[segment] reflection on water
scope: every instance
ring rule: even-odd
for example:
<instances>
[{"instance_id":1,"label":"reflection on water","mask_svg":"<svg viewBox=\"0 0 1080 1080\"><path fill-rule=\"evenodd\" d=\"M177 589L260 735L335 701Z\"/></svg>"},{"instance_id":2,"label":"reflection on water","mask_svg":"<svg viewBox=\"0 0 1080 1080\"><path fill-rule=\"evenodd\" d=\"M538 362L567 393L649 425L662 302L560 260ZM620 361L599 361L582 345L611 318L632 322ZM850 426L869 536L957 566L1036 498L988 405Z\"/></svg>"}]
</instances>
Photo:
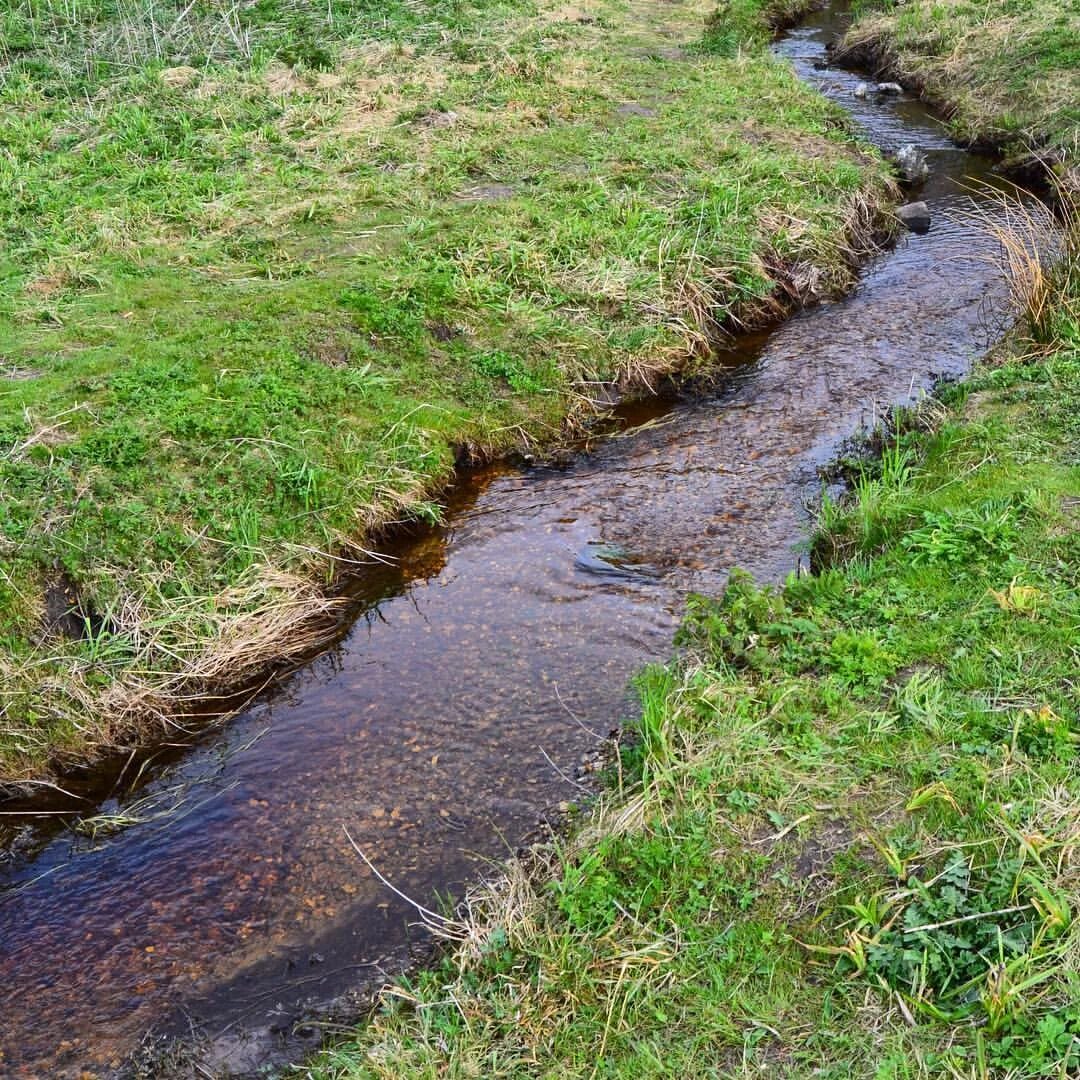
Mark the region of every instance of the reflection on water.
<instances>
[{"instance_id":1,"label":"reflection on water","mask_svg":"<svg viewBox=\"0 0 1080 1080\"><path fill-rule=\"evenodd\" d=\"M119 1062L149 1026L196 1027L214 1040L206 1061L242 1068L267 1060L271 1050L296 1054L318 1031L293 1024L304 1010L401 963L411 943L407 907L370 875L349 845L342 826L398 888L424 902L483 873L485 861L511 851L555 803L574 797L576 764L596 745L583 729L603 734L632 709L626 682L643 664L666 656L687 590L716 591L735 564L775 581L797 566L807 500L818 489L817 469L858 425L870 423L883 404L909 399L936 376L962 373L985 343L983 314L1004 289L992 244L955 212L965 200L957 178L987 174L987 163L948 144L935 120L910 101L858 102L851 94L857 78L812 68L833 28L824 14L777 46L808 77L844 101L883 146L914 142L927 151L934 176L921 193L935 213L929 236L908 238L871 265L853 297L803 314L746 348L726 385L706 399L656 406L653 422L630 437L606 440L564 469L491 469L470 477L454 495L446 525L402 544L394 569L381 568L355 586L365 614L337 644L260 705L97 812L128 815L121 831L82 837L62 830L31 856L8 858L0 907L0 1066L13 1076L65 1076Z\"/></svg>"}]
</instances>

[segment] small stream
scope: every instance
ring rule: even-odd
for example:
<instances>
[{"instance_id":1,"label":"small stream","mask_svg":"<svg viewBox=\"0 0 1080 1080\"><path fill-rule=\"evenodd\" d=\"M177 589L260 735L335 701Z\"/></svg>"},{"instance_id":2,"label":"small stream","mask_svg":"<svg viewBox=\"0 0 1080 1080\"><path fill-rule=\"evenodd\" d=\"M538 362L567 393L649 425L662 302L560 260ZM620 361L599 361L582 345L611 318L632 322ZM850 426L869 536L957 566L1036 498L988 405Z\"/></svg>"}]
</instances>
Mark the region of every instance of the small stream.
<instances>
[{"instance_id":1,"label":"small stream","mask_svg":"<svg viewBox=\"0 0 1080 1080\"><path fill-rule=\"evenodd\" d=\"M991 325L1006 290L995 245L963 216L970 177L994 183L992 161L952 145L936 118L909 97L854 98L855 75L813 67L840 27L838 13L818 13L775 46L802 76L847 106L872 140L888 151L913 142L927 153L933 176L919 193L934 213L932 229L872 261L850 298L818 307L739 345L716 392L627 410L623 429L561 468L494 467L465 476L450 498L445 524L400 542L392 566L375 567L351 585L357 617L339 641L234 721L185 750L152 759L91 811L126 827L93 835L75 833L71 815L24 822L5 818L10 848L0 859L0 1075L14 1077L103 1075L119 1065L149 1031L196 1036L206 1076L298 1058L318 1043L321 1029L306 1019L391 975L425 944L406 906L366 869L342 828L399 889L427 904L437 892L455 894L518 846L561 803L579 795L573 779L584 754L635 708L627 680L646 663L666 659L687 591L718 592L733 565L777 582L801 562L809 501L820 489L819 471L846 438L893 403L911 400L938 377L961 375L1001 328Z\"/></svg>"}]
</instances>

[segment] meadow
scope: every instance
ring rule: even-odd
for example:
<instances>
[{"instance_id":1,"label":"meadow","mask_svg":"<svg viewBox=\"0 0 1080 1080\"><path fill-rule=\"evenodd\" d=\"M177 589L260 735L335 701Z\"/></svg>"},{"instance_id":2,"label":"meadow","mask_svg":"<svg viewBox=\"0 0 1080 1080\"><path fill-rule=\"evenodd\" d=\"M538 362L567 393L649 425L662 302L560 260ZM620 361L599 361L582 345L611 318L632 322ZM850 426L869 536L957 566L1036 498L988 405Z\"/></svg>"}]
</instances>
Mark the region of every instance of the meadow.
<instances>
[{"instance_id":1,"label":"meadow","mask_svg":"<svg viewBox=\"0 0 1080 1080\"><path fill-rule=\"evenodd\" d=\"M856 265L886 223L887 169L849 130L843 116L766 53L770 21L791 13L758 0L652 6L632 0L329 1L263 0L245 6L151 0L18 0L0 16L0 779L31 778L168 730L199 703L310 647L333 614L335 581L367 558L385 526L439 517L438 495L461 463L554 444L587 426L619 396L647 392L662 375L706 366L718 338L851 286Z\"/></svg>"}]
</instances>

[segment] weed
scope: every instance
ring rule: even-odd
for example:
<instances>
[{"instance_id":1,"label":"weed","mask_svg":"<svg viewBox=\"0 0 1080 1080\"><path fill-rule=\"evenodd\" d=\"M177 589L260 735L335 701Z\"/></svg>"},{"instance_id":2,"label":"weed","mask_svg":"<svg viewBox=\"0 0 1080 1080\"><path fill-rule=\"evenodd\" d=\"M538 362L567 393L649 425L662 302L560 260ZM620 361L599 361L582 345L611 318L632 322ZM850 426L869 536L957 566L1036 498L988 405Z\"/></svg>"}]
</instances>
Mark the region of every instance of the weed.
<instances>
[{"instance_id":1,"label":"weed","mask_svg":"<svg viewBox=\"0 0 1080 1080\"><path fill-rule=\"evenodd\" d=\"M956 566L974 558L984 557L991 554L1000 556L1008 554L1015 542L1018 532L1016 503L1010 500L989 500L973 507L966 507L958 512L924 510L922 526L907 533L901 540L902 546L909 554L913 566L921 566L939 562Z\"/></svg>"}]
</instances>

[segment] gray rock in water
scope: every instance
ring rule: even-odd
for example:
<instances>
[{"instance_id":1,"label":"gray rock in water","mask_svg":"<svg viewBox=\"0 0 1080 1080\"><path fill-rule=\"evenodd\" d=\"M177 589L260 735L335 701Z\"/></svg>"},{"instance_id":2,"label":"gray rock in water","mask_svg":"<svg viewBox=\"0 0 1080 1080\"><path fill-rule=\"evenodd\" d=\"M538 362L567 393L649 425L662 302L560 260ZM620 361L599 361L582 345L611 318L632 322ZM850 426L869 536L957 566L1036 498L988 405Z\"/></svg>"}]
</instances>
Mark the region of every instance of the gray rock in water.
<instances>
[{"instance_id":1,"label":"gray rock in water","mask_svg":"<svg viewBox=\"0 0 1080 1080\"><path fill-rule=\"evenodd\" d=\"M897 211L897 216L910 231L922 234L928 232L931 224L931 215L927 204L923 201L918 201L901 206Z\"/></svg>"},{"instance_id":2,"label":"gray rock in water","mask_svg":"<svg viewBox=\"0 0 1080 1080\"><path fill-rule=\"evenodd\" d=\"M854 89L853 93L856 98L863 99L867 98L870 90L869 84L865 82L860 82Z\"/></svg>"},{"instance_id":3,"label":"gray rock in water","mask_svg":"<svg viewBox=\"0 0 1080 1080\"><path fill-rule=\"evenodd\" d=\"M929 175L929 168L925 154L918 149L914 144L907 144L898 151L894 159L901 176L907 183L916 183L924 181Z\"/></svg>"},{"instance_id":4,"label":"gray rock in water","mask_svg":"<svg viewBox=\"0 0 1080 1080\"><path fill-rule=\"evenodd\" d=\"M620 547L599 541L589 541L575 557L574 564L576 569L595 575L619 578L655 578L661 575L655 567L636 561L633 556Z\"/></svg>"},{"instance_id":5,"label":"gray rock in water","mask_svg":"<svg viewBox=\"0 0 1080 1080\"><path fill-rule=\"evenodd\" d=\"M882 94L901 94L903 90L902 86L895 82L882 82L877 84L876 89L877 93Z\"/></svg>"}]
</instances>

